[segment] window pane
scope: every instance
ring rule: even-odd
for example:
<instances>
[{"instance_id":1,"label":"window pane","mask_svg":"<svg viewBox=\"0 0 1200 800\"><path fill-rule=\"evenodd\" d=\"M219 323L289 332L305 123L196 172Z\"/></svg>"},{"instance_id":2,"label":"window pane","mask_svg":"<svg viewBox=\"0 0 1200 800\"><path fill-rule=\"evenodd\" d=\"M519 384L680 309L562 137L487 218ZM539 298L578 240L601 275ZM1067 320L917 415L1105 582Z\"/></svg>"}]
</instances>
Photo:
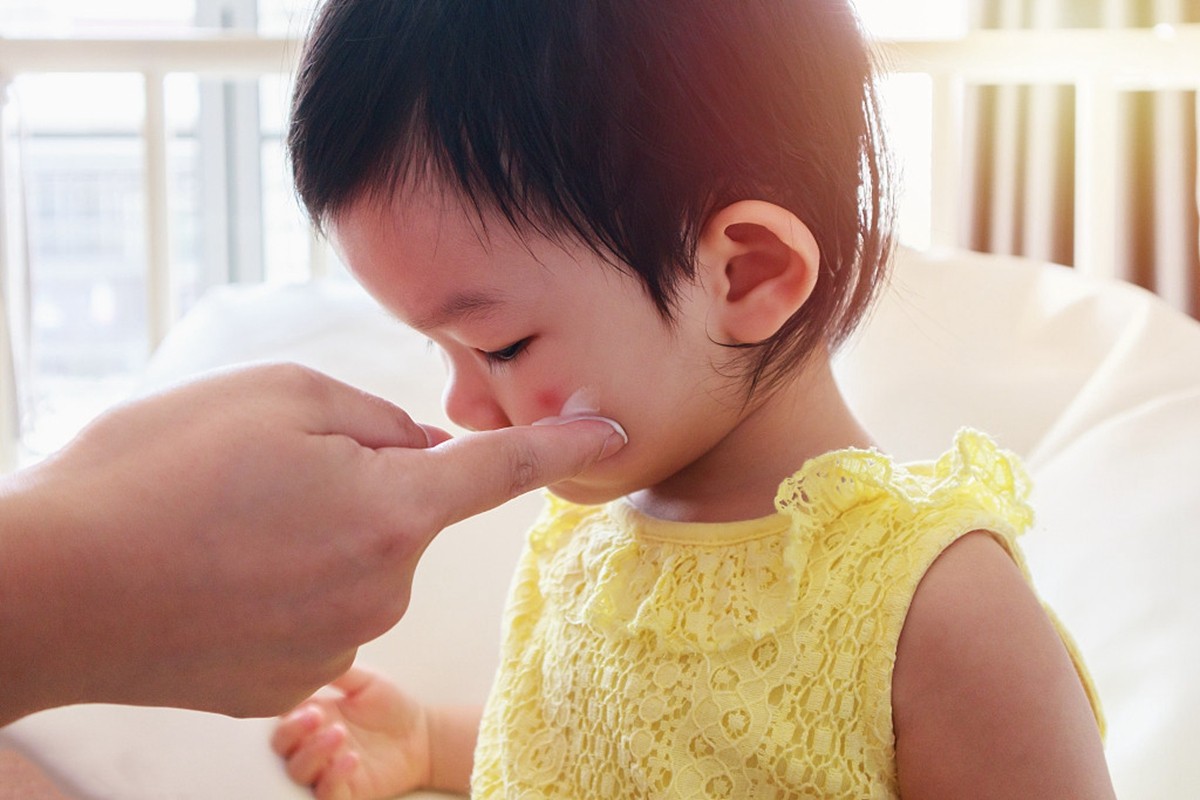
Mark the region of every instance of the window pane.
<instances>
[{"instance_id":1,"label":"window pane","mask_svg":"<svg viewBox=\"0 0 1200 800\"><path fill-rule=\"evenodd\" d=\"M141 112L141 82L135 75L95 76L47 75L17 79L15 83L20 129L20 166L25 205L30 294L29 373L23 377L32 406L25 415L26 445L35 451L53 449L78 426L124 392L134 371L142 365L147 348L142 227L142 145L137 133Z\"/></svg>"},{"instance_id":2,"label":"window pane","mask_svg":"<svg viewBox=\"0 0 1200 800\"><path fill-rule=\"evenodd\" d=\"M307 29L313 13L318 4L312 0L259 0L258 15L260 32L266 35L277 36L303 36Z\"/></svg>"},{"instance_id":3,"label":"window pane","mask_svg":"<svg viewBox=\"0 0 1200 800\"><path fill-rule=\"evenodd\" d=\"M36 75L14 81L13 103L7 111L16 115L20 198L24 205L29 294L29 328L20 345L28 355L19 381L29 404L23 415L24 446L35 455L55 450L92 417L129 393L148 356L142 115L144 86L140 75ZM197 293L196 175L194 78L167 81L172 274L180 308L189 305Z\"/></svg>"},{"instance_id":4,"label":"window pane","mask_svg":"<svg viewBox=\"0 0 1200 800\"><path fill-rule=\"evenodd\" d=\"M290 76L276 76L263 77L260 82L261 153L263 213L263 236L266 280L273 282L291 282L307 280L310 276L310 234L307 219L295 194L285 150L286 123L291 89ZM336 271L337 263L325 254L327 264L334 268L329 272L345 277Z\"/></svg>"}]
</instances>

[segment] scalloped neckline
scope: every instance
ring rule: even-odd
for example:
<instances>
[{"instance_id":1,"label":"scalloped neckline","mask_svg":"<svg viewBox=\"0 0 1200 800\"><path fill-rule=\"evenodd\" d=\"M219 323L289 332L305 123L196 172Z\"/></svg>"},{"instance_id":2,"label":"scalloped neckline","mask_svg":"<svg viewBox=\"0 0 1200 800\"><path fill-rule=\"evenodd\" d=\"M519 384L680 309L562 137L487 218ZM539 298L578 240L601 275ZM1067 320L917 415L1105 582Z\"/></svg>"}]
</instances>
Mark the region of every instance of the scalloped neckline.
<instances>
[{"instance_id":1,"label":"scalloped neckline","mask_svg":"<svg viewBox=\"0 0 1200 800\"><path fill-rule=\"evenodd\" d=\"M635 538L646 541L655 541L699 545L729 545L779 534L788 529L791 517L781 512L777 512L756 518L723 522L685 522L654 517L640 510L624 496L606 504L605 511L622 529L630 531Z\"/></svg>"}]
</instances>

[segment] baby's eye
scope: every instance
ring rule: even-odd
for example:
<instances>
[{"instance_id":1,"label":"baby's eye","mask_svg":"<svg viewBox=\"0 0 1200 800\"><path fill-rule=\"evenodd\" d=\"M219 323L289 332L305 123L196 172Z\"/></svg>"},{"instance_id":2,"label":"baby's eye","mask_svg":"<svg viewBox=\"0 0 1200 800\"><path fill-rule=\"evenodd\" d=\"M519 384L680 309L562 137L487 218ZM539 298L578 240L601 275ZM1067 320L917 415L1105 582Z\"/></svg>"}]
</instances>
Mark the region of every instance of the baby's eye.
<instances>
[{"instance_id":1,"label":"baby's eye","mask_svg":"<svg viewBox=\"0 0 1200 800\"><path fill-rule=\"evenodd\" d=\"M505 363L513 361L525 350L529 343L530 339L525 338L496 351L484 351L483 355L489 362L500 363Z\"/></svg>"}]
</instances>

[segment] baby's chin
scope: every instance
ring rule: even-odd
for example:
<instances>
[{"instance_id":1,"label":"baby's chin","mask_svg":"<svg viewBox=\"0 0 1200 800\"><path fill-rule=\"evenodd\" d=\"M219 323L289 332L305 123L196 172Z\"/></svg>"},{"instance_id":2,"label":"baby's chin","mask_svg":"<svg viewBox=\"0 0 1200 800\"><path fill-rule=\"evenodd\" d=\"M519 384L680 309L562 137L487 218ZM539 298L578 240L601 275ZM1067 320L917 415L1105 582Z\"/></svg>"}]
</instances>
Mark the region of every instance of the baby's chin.
<instances>
[{"instance_id":1,"label":"baby's chin","mask_svg":"<svg viewBox=\"0 0 1200 800\"><path fill-rule=\"evenodd\" d=\"M639 460L638 452L632 445L591 467L573 478L547 486L549 492L559 498L580 505L601 505L655 487L676 473L676 464L645 463Z\"/></svg>"},{"instance_id":2,"label":"baby's chin","mask_svg":"<svg viewBox=\"0 0 1200 800\"><path fill-rule=\"evenodd\" d=\"M568 480L549 485L546 489L558 498L580 505L601 505L647 488L655 483L644 475L630 469L629 465L604 462L599 464ZM615 463L624 453L618 453L612 458Z\"/></svg>"},{"instance_id":3,"label":"baby's chin","mask_svg":"<svg viewBox=\"0 0 1200 800\"><path fill-rule=\"evenodd\" d=\"M589 485L573 480L550 485L546 487L549 492L559 498L578 505L601 505L612 501L624 496L634 490L626 490L621 487Z\"/></svg>"}]
</instances>

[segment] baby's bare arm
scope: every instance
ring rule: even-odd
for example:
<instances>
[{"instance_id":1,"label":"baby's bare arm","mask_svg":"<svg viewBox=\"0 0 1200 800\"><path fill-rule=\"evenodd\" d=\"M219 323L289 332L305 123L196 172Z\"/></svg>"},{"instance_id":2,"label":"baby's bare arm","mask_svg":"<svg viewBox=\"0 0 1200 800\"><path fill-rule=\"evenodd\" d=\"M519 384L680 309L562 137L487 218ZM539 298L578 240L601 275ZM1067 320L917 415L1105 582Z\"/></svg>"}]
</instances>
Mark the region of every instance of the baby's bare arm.
<instances>
[{"instance_id":1,"label":"baby's bare arm","mask_svg":"<svg viewBox=\"0 0 1200 800\"><path fill-rule=\"evenodd\" d=\"M438 790L463 794L469 794L474 752L483 709L476 707L435 707L427 711L430 745L430 787Z\"/></svg>"},{"instance_id":2,"label":"baby's bare arm","mask_svg":"<svg viewBox=\"0 0 1200 800\"><path fill-rule=\"evenodd\" d=\"M940 556L919 585L901 635L893 680L893 710L900 791L905 798L1114 798L1103 753L1100 733L1082 683L1059 634L1011 558L989 533L976 531L963 537Z\"/></svg>"}]
</instances>

